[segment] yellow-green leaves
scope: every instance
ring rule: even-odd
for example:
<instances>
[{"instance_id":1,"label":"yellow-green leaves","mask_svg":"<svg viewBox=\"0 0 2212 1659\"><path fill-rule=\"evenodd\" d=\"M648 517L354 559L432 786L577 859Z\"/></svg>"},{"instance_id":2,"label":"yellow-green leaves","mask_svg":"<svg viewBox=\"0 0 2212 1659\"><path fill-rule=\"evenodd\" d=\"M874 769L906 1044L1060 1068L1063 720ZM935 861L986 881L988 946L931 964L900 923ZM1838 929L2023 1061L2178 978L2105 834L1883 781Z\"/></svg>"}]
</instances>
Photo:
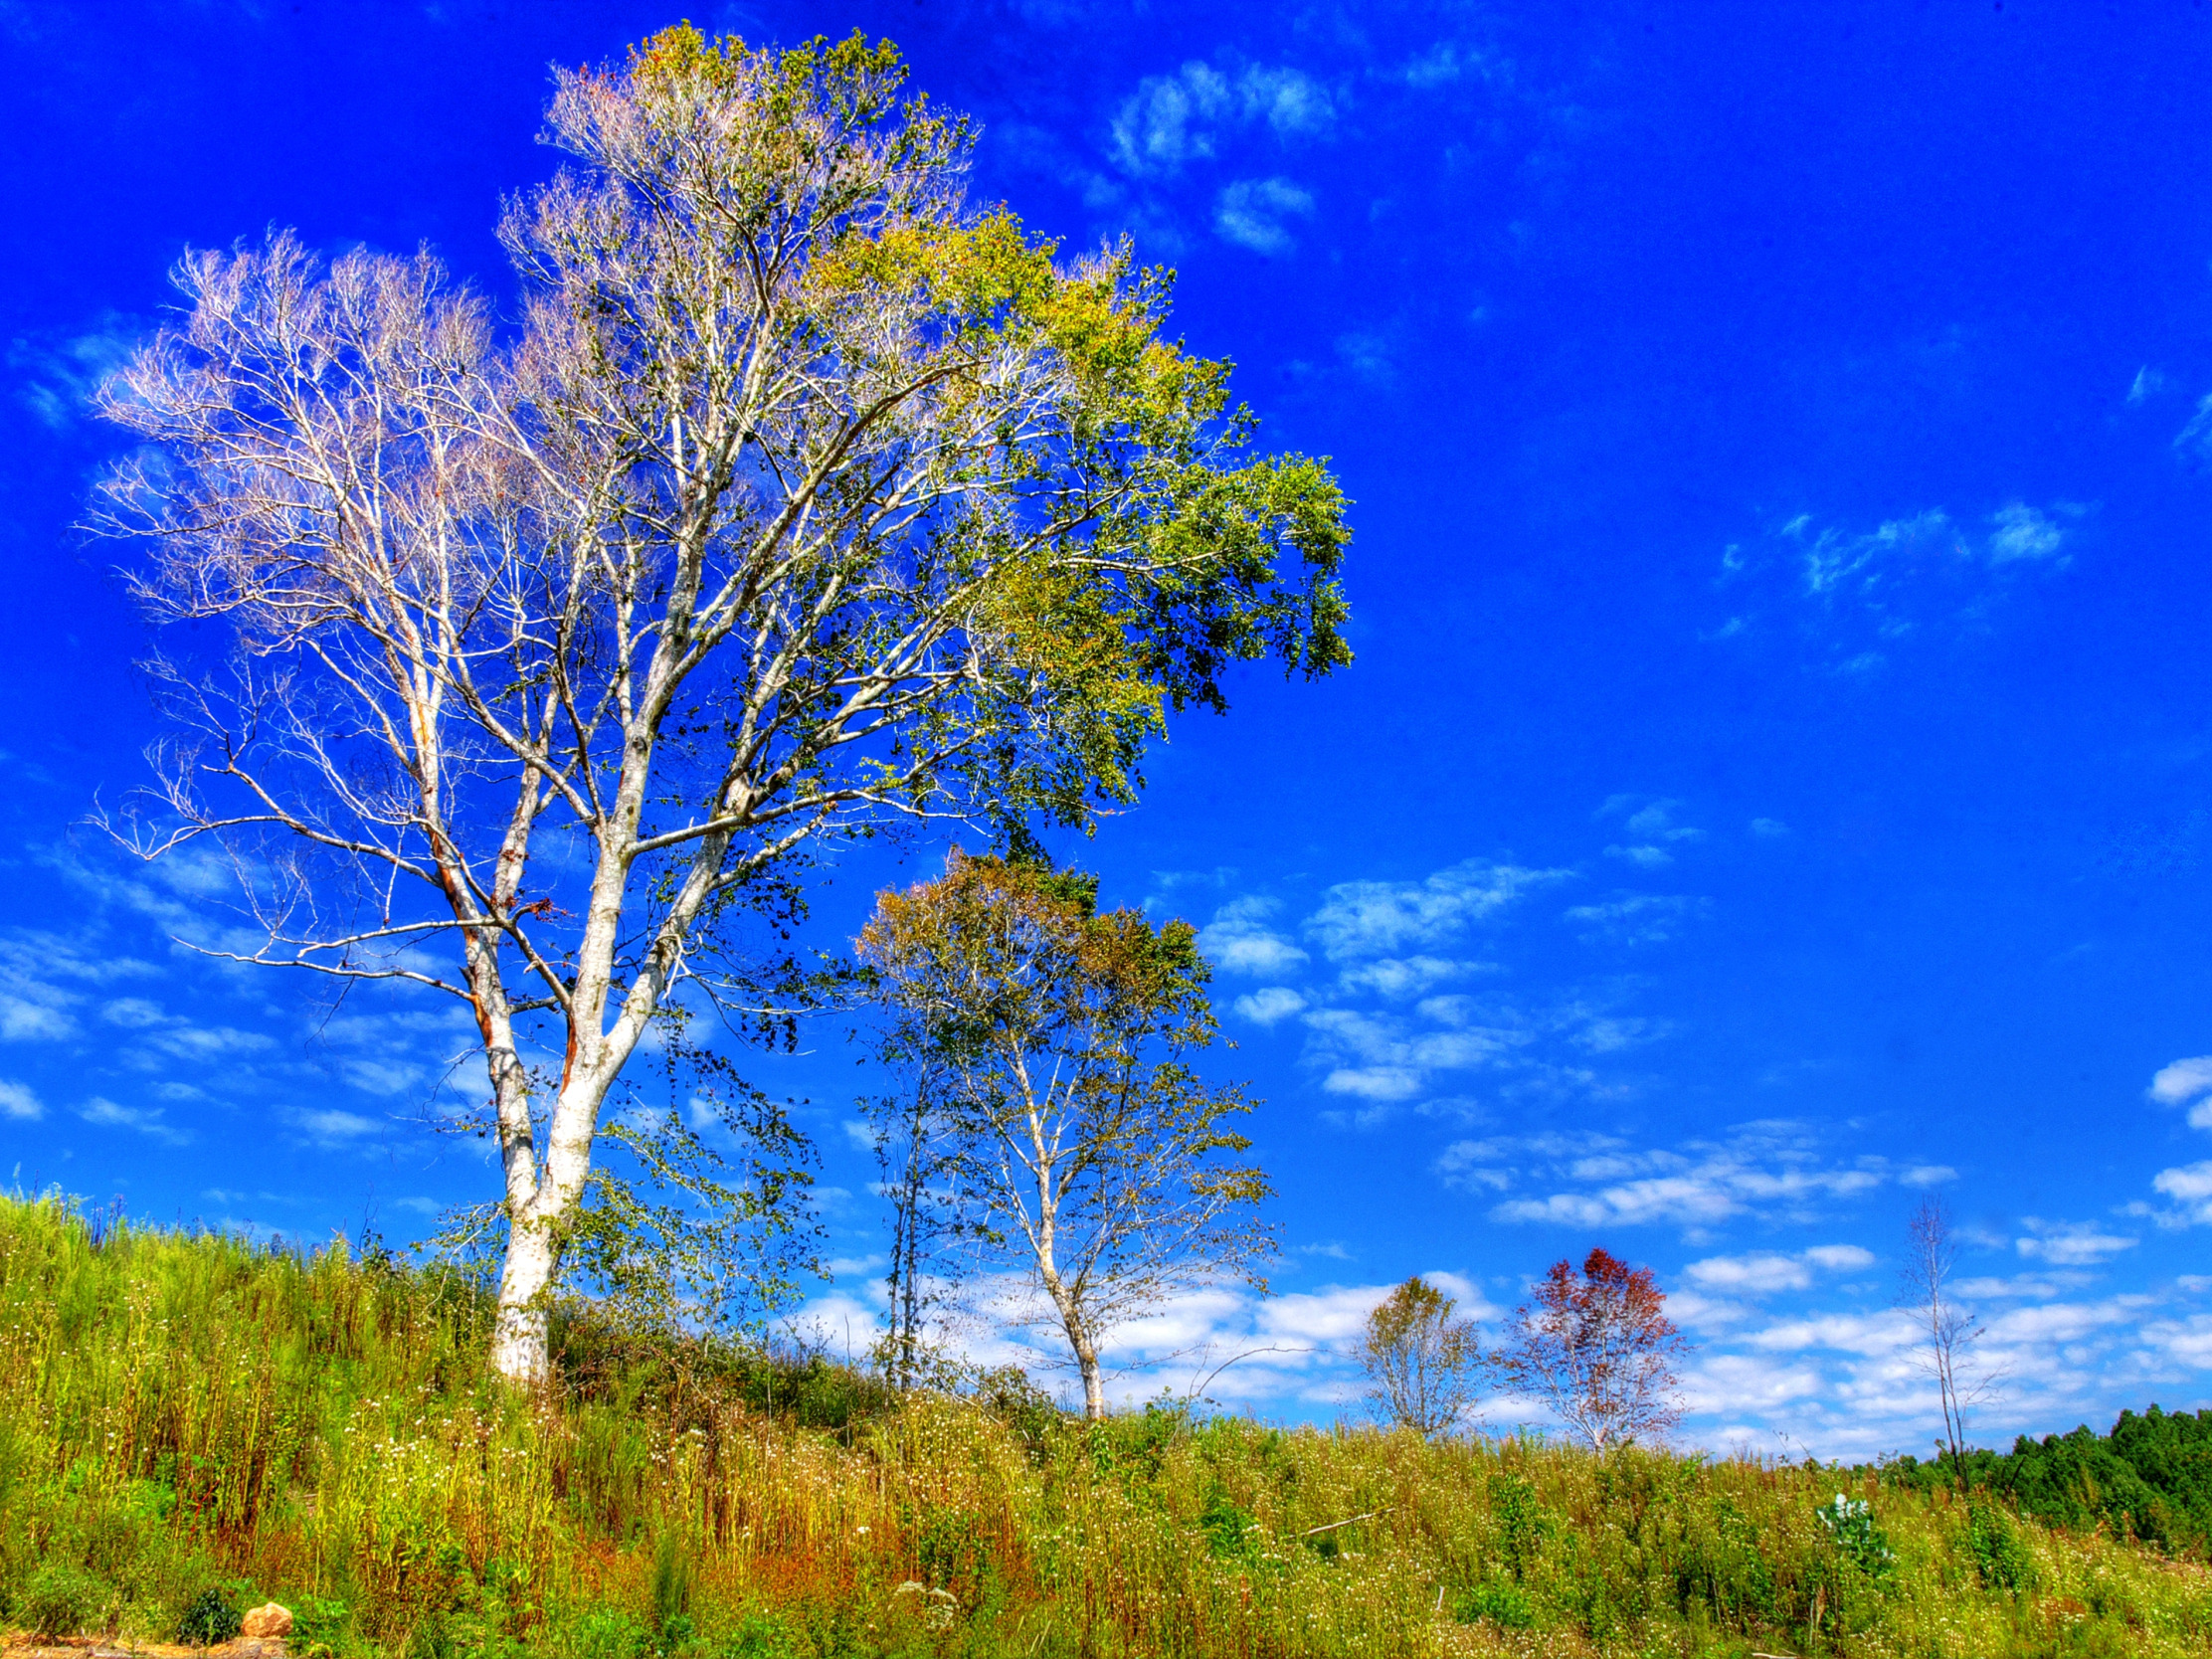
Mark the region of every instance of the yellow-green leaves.
<instances>
[{"instance_id":1,"label":"yellow-green leaves","mask_svg":"<svg viewBox=\"0 0 2212 1659\"><path fill-rule=\"evenodd\" d=\"M1102 1412L1100 1341L1113 1328L1181 1288L1234 1276L1253 1280L1273 1237L1258 1208L1272 1192L1239 1125L1252 1108L1239 1089L1208 1085L1190 1064L1216 1035L1205 989L1210 975L1188 923L1153 925L1138 910L1097 911L1095 879L1029 862L955 854L941 879L881 895L859 948L881 985L887 1018L883 1056L920 1080L926 1110L914 1127L932 1146L932 1164L963 1207L955 1228L1031 1273L1084 1378L1087 1410Z\"/></svg>"}]
</instances>

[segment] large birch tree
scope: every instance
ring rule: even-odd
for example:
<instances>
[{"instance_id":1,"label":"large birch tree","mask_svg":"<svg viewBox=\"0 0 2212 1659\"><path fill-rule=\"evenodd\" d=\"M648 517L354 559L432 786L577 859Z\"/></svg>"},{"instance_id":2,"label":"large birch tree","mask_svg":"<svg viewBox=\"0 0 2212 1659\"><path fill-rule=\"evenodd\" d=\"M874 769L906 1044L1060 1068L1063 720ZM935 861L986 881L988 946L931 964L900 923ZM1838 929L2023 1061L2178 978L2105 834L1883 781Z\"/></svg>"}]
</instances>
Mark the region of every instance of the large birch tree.
<instances>
[{"instance_id":1,"label":"large birch tree","mask_svg":"<svg viewBox=\"0 0 2212 1659\"><path fill-rule=\"evenodd\" d=\"M709 986L758 941L757 905L799 857L902 822L1079 823L1136 795L1143 751L1173 709L1221 706L1224 669L1268 654L1309 675L1341 664L1343 497L1323 463L1254 456L1224 370L1163 337L1169 283L1118 246L1075 259L962 195L968 127L906 93L896 51L854 39L768 51L680 28L652 38L620 66L559 73L544 135L570 158L554 181L507 203L500 231L523 283L512 327L429 258L352 253L324 267L292 236L181 262L182 317L142 347L101 393L104 412L143 441L105 483L95 521L148 547L132 586L158 621L227 626L182 635L152 669L177 724L160 748L153 802L116 829L152 857L213 839L238 871L254 937L217 936L228 955L353 980L399 981L461 1001L480 1036L506 1227L493 1364L516 1381L545 1374L547 1305L588 1180L609 1092L686 981Z\"/></svg>"}]
</instances>

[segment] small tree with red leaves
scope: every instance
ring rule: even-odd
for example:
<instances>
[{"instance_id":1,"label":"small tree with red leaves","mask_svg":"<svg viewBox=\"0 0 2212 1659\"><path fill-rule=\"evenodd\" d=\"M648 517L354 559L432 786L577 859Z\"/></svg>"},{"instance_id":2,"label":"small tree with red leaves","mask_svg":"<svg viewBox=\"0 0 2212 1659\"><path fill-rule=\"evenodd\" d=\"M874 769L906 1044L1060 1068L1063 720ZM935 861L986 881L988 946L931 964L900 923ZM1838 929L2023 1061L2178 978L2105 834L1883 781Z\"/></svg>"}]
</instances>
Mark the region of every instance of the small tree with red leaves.
<instances>
[{"instance_id":1,"label":"small tree with red leaves","mask_svg":"<svg viewBox=\"0 0 2212 1659\"><path fill-rule=\"evenodd\" d=\"M1556 1262L1507 1326L1508 1344L1495 1358L1498 1374L1514 1392L1540 1400L1596 1451L1647 1434L1662 1433L1679 1421L1673 1363L1689 1346L1663 1311L1664 1299L1649 1268L1633 1269L1601 1248L1591 1249L1578 1274L1568 1259Z\"/></svg>"}]
</instances>

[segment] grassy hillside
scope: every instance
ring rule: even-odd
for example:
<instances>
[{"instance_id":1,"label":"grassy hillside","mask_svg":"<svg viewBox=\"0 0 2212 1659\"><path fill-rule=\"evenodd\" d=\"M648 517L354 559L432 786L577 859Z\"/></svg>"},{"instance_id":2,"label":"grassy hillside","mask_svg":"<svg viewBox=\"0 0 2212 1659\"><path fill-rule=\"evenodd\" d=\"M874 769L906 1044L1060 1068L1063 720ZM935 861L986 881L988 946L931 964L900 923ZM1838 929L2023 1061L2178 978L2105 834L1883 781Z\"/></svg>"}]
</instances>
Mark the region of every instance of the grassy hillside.
<instances>
[{"instance_id":1,"label":"grassy hillside","mask_svg":"<svg viewBox=\"0 0 2212 1659\"><path fill-rule=\"evenodd\" d=\"M591 1659L774 1659L814 1655L1131 1656L1527 1654L2212 1654L2212 1581L2200 1563L1862 1475L1629 1451L1604 1460L1523 1443L1434 1445L1363 1431L1292 1430L1151 1410L1087 1428L1013 1387L989 1401L891 1400L837 1368L721 1364L563 1320L558 1394L520 1400L482 1378L485 1307L466 1286L332 1248L306 1260L222 1238L89 1225L61 1204L0 1202L0 1609L9 1619L167 1640L188 1613L275 1596L303 1614L295 1652L432 1659L523 1650Z\"/></svg>"}]
</instances>

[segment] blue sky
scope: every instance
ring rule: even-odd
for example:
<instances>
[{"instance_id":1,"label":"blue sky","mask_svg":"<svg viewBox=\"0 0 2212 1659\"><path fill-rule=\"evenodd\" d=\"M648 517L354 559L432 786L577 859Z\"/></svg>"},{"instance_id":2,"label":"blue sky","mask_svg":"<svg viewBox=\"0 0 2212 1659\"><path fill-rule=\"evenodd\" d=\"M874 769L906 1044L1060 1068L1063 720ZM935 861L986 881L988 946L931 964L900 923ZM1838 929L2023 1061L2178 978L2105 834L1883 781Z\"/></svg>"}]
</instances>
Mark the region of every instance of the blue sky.
<instances>
[{"instance_id":1,"label":"blue sky","mask_svg":"<svg viewBox=\"0 0 2212 1659\"><path fill-rule=\"evenodd\" d=\"M1132 6L901 3L691 10L757 40L859 28L899 40L931 93L983 122L975 191L1079 246L1126 231L1182 272L1178 321L1196 347L1232 356L1270 444L1330 454L1356 503L1354 667L1318 687L1246 677L1227 719L1189 718L1155 759L1145 803L1073 851L1105 872L1106 897L1200 922L1280 1198L1288 1249L1273 1301L1204 1297L1128 1340L1129 1359L1267 1346L1212 1390L1275 1416L1330 1415L1346 1384L1337 1345L1383 1284L1429 1270L1494 1318L1549 1261L1598 1243L1655 1267L1697 1340L1686 1439L1836 1455L1925 1447L1932 1416L1889 1308L1907 1210L1932 1188L1955 1206L2002 1389L1979 1425L1986 1438L2212 1400L2212 827L2204 555L2212 494L2212 27L2200 9L2127 17L2036 0L1938 6ZM137 781L154 717L129 665L145 643L110 571L120 554L70 532L111 437L85 418L85 390L160 312L177 252L290 224L318 248L433 246L494 295L510 291L491 232L498 197L551 171L534 137L549 65L609 57L676 12L637 5L48 4L1 4L1 214L0 567L10 597L0 806L0 1172L172 1215L321 1234L371 1217L397 1237L487 1184L473 1153L421 1129L424 1102L466 1049L442 1009L362 999L332 1012L295 985L199 963L169 944L213 926L203 871L125 867L82 820ZM808 1097L841 1276L814 1312L864 1320L878 1242L836 1030L758 1077ZM817 896L826 938L854 929L875 883L934 865L846 868ZM1144 1393L1198 1363L1182 1357L1126 1382Z\"/></svg>"}]
</instances>

